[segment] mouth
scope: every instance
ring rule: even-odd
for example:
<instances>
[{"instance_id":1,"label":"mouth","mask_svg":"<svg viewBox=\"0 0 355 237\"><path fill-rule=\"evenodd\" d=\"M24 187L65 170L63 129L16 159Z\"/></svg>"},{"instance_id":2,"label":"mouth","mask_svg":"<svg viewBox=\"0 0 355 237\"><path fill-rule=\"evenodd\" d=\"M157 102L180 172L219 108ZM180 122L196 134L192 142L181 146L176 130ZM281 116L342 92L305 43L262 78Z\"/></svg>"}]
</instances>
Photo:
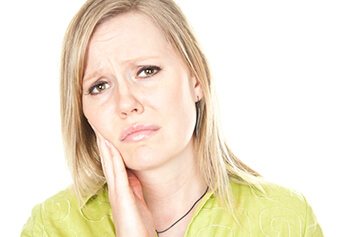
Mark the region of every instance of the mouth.
<instances>
[{"instance_id":1,"label":"mouth","mask_svg":"<svg viewBox=\"0 0 355 237\"><path fill-rule=\"evenodd\" d=\"M160 127L153 125L145 126L147 125L134 125L130 127L123 132L120 140L123 142L138 142L146 139L152 136L157 133L157 132L160 128Z\"/></svg>"}]
</instances>

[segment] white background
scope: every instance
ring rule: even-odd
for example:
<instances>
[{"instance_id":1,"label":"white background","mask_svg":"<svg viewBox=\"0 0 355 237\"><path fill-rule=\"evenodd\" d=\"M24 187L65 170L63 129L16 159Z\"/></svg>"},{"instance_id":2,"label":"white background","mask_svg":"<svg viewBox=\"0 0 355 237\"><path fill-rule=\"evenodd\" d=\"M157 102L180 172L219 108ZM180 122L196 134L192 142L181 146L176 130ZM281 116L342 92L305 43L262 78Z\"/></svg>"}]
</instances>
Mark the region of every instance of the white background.
<instances>
[{"instance_id":1,"label":"white background","mask_svg":"<svg viewBox=\"0 0 355 237\"><path fill-rule=\"evenodd\" d=\"M227 139L239 157L269 180L301 192L306 196L318 218L326 236L350 236L354 228L354 199L355 117L355 9L351 1L334 0L330 1L301 0L295 1L233 1L179 0L178 2L187 16L208 58L217 87L222 123ZM2 236L19 236L20 231L30 214L32 207L67 186L71 182L63 154L60 130L59 103L59 69L61 44L65 29L71 18L84 1L75 0L47 1L43 0L23 1L9 1L0 8L0 29L1 121L0 125L1 137L1 210Z\"/></svg>"}]
</instances>

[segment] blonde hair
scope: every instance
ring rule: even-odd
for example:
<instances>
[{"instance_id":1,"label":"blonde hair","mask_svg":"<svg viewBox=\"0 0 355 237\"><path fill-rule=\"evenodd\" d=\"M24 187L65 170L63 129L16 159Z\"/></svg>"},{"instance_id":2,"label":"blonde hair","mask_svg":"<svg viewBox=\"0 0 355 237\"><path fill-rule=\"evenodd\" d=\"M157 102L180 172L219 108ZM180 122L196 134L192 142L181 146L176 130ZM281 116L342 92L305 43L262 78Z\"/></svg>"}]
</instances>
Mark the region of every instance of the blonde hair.
<instances>
[{"instance_id":1,"label":"blonde hair","mask_svg":"<svg viewBox=\"0 0 355 237\"><path fill-rule=\"evenodd\" d=\"M232 205L232 196L230 186L230 179L260 189L258 174L240 161L229 148L222 137L216 111L215 98L209 69L205 58L184 16L181 11L172 0L89 0L82 7L69 26L65 37L61 65L61 117L64 148L73 177L73 187L81 204L89 197L99 190L105 182L105 178L102 169L94 133L83 114L82 103L82 81L85 64L87 47L90 39L98 25L117 15L134 11L149 16L152 20L163 32L167 39L181 55L189 69L202 85L203 97L196 105L199 112L199 121L195 129L196 145L200 170L207 185L226 205Z\"/></svg>"}]
</instances>

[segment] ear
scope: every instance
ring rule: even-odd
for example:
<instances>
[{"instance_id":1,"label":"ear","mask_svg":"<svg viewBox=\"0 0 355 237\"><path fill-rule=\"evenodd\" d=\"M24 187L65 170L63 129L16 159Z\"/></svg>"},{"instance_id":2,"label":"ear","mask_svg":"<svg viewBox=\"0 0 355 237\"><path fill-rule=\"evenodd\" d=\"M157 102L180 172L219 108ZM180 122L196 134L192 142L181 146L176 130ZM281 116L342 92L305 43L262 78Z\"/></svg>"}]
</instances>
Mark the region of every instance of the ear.
<instances>
[{"instance_id":1,"label":"ear","mask_svg":"<svg viewBox=\"0 0 355 237\"><path fill-rule=\"evenodd\" d=\"M195 76L192 76L191 78L192 88L194 93L193 93L195 100L195 102L197 102L202 99L203 95L203 91L202 90L200 80L199 82Z\"/></svg>"}]
</instances>

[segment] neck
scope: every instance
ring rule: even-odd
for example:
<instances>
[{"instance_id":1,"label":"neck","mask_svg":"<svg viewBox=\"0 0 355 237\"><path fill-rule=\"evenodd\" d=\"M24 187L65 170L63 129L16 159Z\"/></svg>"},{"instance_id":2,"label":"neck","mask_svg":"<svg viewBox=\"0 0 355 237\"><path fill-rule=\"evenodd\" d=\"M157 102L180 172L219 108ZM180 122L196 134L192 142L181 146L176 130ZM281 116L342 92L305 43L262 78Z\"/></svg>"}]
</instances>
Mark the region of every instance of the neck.
<instances>
[{"instance_id":1,"label":"neck","mask_svg":"<svg viewBox=\"0 0 355 237\"><path fill-rule=\"evenodd\" d=\"M135 174L141 182L146 203L153 216L157 230L162 230L168 227L187 212L198 198L204 193L207 187L199 171L195 154L191 143L185 151L172 159L169 159L169 162L160 167L153 170L143 171L134 171ZM192 215L187 215L182 222L186 224L191 216ZM181 228L182 224L179 225Z\"/></svg>"}]
</instances>

